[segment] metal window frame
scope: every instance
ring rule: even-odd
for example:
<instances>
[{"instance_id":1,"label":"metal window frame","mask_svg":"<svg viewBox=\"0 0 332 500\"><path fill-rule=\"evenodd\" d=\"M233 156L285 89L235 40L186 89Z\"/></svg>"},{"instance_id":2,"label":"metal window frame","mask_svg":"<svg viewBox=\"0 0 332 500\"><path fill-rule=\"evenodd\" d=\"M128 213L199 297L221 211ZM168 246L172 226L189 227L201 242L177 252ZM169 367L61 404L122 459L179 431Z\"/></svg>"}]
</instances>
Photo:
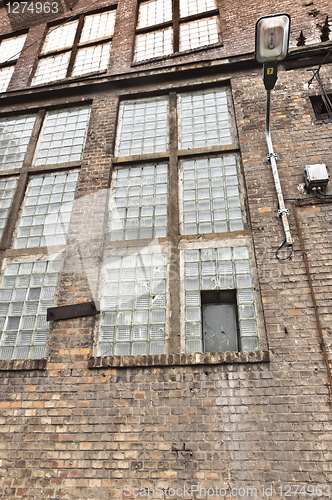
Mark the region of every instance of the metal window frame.
<instances>
[{"instance_id":1,"label":"metal window frame","mask_svg":"<svg viewBox=\"0 0 332 500\"><path fill-rule=\"evenodd\" d=\"M136 60L136 54L137 36L141 34L151 33L155 31L159 31L171 27L173 34L173 52L170 56L195 51L210 48L220 44L222 42L220 16L219 8L215 0L216 8L196 14L183 17L180 17L180 0L172 0L172 20L142 28L138 28L139 11L141 4L149 0L140 0L137 4L135 37L134 58ZM207 19L213 17L217 17L218 39L219 39L217 43L201 46L185 50L180 52L180 24L186 24L203 19ZM154 59L169 57L167 55L160 56L133 62L140 64L148 62Z\"/></svg>"},{"instance_id":2,"label":"metal window frame","mask_svg":"<svg viewBox=\"0 0 332 500\"><path fill-rule=\"evenodd\" d=\"M76 30L76 32L72 46L54 50L43 53L41 48L34 66L34 70L29 78L28 85L34 86L33 81L38 67L39 61L44 60L51 57L69 52L70 54L66 75L63 79L71 78L78 78L85 74L98 74L105 73L107 69L100 70L87 73L83 73L75 76L72 75L77 54L80 49L112 42L114 34L108 36L99 38L80 43L79 41L81 36L84 25L84 22L87 17L112 11L116 12L117 5L114 6L106 7L92 12L81 14L73 18L70 18L70 22L78 20L78 24ZM50 23L47 27L47 29L44 34L43 45L50 30L64 24L62 20L61 24ZM43 85L51 83L51 81L48 81L37 85Z\"/></svg>"}]
</instances>

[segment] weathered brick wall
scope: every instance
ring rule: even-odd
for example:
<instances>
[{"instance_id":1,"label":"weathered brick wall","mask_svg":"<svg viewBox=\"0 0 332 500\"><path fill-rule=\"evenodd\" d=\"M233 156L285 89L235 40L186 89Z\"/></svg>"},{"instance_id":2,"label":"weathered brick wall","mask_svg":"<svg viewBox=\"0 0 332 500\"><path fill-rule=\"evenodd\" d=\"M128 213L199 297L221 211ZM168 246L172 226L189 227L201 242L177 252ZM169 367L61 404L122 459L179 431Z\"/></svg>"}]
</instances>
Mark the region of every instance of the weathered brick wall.
<instances>
[{"instance_id":1,"label":"weathered brick wall","mask_svg":"<svg viewBox=\"0 0 332 500\"><path fill-rule=\"evenodd\" d=\"M256 487L260 498L282 498L279 486L288 484L313 485L331 483L331 404L326 367L320 345L316 320L292 205L298 199L315 199L302 190L304 166L309 163L325 163L331 173L331 124L316 123L308 96L319 91L316 83L310 91L306 85L311 75L305 69L285 71L280 67L278 82L272 98L272 139L279 156L278 167L294 240L294 258L283 262L276 261L275 252L284 239L281 222L277 214L277 201L271 169L265 161L267 151L264 132L265 96L260 69L214 75L200 73L199 81L231 81L263 309L271 361L201 365L182 364L172 357L168 366L87 368L94 339L94 318L90 317L53 323L48 349L49 357L45 370L1 370L0 411L0 497L9 500L20 498L27 500L105 500L111 498L129 498L128 488L199 486L203 488L225 488L229 499L233 488ZM98 271L103 251L100 235L106 223L108 190L119 94L134 91L120 82L101 92L91 93L92 113L76 197L69 239L74 248L68 248L58 295L58 305L91 299L98 285ZM331 204L310 207L297 207L326 344L331 358ZM255 20L261 14L274 11L274 3L250 3L243 17L240 4L222 2L224 54L253 51L252 39ZM133 33L124 38L129 22L133 28L132 1L118 3L123 16L117 23L118 43L113 67L115 72L129 70ZM311 28L317 19L308 11L319 10L322 18L331 9L328 1L313 4L282 2L277 10L289 11L293 20L293 45L298 30ZM24 86L37 52L37 45L30 47L17 65L17 78L12 88ZM93 245L81 243L85 262L96 271L87 277L79 261L77 241L82 233L91 237ZM29 31L31 41L40 37L45 27L41 23ZM331 65L323 65L321 75L326 84L332 80ZM155 84L143 79L136 91L143 92ZM169 89L174 83L165 76L160 88ZM317 27L309 33L313 40L317 39ZM249 32L252 41L246 46L244 40ZM262 492L272 485L271 495ZM253 498L250 492L237 497ZM178 86L187 84L184 75Z\"/></svg>"}]
</instances>

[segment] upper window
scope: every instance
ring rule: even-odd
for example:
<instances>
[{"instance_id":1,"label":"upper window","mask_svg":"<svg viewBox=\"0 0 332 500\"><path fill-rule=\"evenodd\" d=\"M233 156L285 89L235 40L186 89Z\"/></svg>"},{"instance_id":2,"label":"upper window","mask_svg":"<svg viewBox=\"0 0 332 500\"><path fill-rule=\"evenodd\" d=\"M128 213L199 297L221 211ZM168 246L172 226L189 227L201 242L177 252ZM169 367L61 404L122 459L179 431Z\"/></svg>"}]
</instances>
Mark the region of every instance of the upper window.
<instances>
[{"instance_id":1,"label":"upper window","mask_svg":"<svg viewBox=\"0 0 332 500\"><path fill-rule=\"evenodd\" d=\"M59 26L50 28L48 32L40 55L36 72L33 79L32 84L36 85L52 81L63 79L70 76L77 76L89 73L106 70L108 65L111 42L114 30L115 18L115 10L84 16L83 15L78 19Z\"/></svg>"},{"instance_id":2,"label":"upper window","mask_svg":"<svg viewBox=\"0 0 332 500\"><path fill-rule=\"evenodd\" d=\"M180 51L184 51L214 44L220 42L220 33L218 11L215 0L163 0L149 0L140 2L136 34L135 59L137 62L152 58L169 55Z\"/></svg>"},{"instance_id":3,"label":"upper window","mask_svg":"<svg viewBox=\"0 0 332 500\"><path fill-rule=\"evenodd\" d=\"M6 38L2 39L0 43L0 92L4 92L6 91L14 71L16 62L23 48L27 35L22 35L16 37Z\"/></svg>"}]
</instances>

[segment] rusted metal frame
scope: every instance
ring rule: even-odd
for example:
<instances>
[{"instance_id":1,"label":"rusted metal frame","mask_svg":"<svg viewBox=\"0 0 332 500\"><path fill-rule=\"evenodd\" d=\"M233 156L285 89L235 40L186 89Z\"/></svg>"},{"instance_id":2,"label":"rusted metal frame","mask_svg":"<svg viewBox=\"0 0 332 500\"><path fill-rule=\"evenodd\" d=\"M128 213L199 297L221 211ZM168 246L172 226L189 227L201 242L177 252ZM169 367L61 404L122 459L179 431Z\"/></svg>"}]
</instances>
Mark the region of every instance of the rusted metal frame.
<instances>
[{"instance_id":1,"label":"rusted metal frame","mask_svg":"<svg viewBox=\"0 0 332 500\"><path fill-rule=\"evenodd\" d=\"M172 27L172 22L171 20L165 22L150 26L149 26L142 28L136 29L136 35L138 35L152 32L157 31L170 27Z\"/></svg>"},{"instance_id":2,"label":"rusted metal frame","mask_svg":"<svg viewBox=\"0 0 332 500\"><path fill-rule=\"evenodd\" d=\"M180 15L179 0L172 0L172 5L173 25L173 53L175 53L179 52L179 25Z\"/></svg>"},{"instance_id":3,"label":"rusted metal frame","mask_svg":"<svg viewBox=\"0 0 332 500\"><path fill-rule=\"evenodd\" d=\"M66 77L69 77L71 74L74 66L76 55L78 48L78 44L81 34L83 28L84 20L84 16L82 13L79 18L78 27L77 25L76 33L72 47L71 51L71 55L69 61L67 69Z\"/></svg>"},{"instance_id":4,"label":"rusted metal frame","mask_svg":"<svg viewBox=\"0 0 332 500\"><path fill-rule=\"evenodd\" d=\"M194 22L194 21L203 19L211 17L218 16L219 14L219 10L217 9L213 9L215 10L205 11L201 12L193 15L191 15L184 17L179 18L179 22L180 24L185 23Z\"/></svg>"},{"instance_id":5,"label":"rusted metal frame","mask_svg":"<svg viewBox=\"0 0 332 500\"><path fill-rule=\"evenodd\" d=\"M332 377L331 370L328 357L325 343L322 331L315 295L311 278L308 262L305 249L302 233L298 217L295 203L293 203L293 207L297 226L302 248L309 284L310 289L313 303L317 322L321 345L327 369L330 386L329 389L330 397L332 394Z\"/></svg>"},{"instance_id":6,"label":"rusted metal frame","mask_svg":"<svg viewBox=\"0 0 332 500\"><path fill-rule=\"evenodd\" d=\"M38 112L26 152L22 167L20 170L19 177L14 198L8 214L1 241L0 249L4 250L10 247L17 220L21 205L23 201L28 180L28 172L32 163L38 138L42 125L45 114L45 109Z\"/></svg>"},{"instance_id":7,"label":"rusted metal frame","mask_svg":"<svg viewBox=\"0 0 332 500\"><path fill-rule=\"evenodd\" d=\"M173 91L169 93L169 147L170 153L169 160L168 205L168 234L170 241L169 259L170 263L169 268L170 272L169 277L169 309L172 313L170 320L168 350L170 355L180 353L180 282L179 278L180 274L180 253L179 244L180 240L179 229L178 174L178 157L177 153L178 149L177 102L177 94Z\"/></svg>"},{"instance_id":8,"label":"rusted metal frame","mask_svg":"<svg viewBox=\"0 0 332 500\"><path fill-rule=\"evenodd\" d=\"M271 136L270 125L271 103L271 91L267 89L266 114L266 125L265 129L266 135L266 139L269 153L268 158L271 164L271 166L275 184L279 207L278 213L281 217L285 235L285 242L287 247L292 247L293 243L291 235L290 230L289 224L287 216L288 211L285 207L281 186L276 162L276 155L274 152Z\"/></svg>"}]
</instances>

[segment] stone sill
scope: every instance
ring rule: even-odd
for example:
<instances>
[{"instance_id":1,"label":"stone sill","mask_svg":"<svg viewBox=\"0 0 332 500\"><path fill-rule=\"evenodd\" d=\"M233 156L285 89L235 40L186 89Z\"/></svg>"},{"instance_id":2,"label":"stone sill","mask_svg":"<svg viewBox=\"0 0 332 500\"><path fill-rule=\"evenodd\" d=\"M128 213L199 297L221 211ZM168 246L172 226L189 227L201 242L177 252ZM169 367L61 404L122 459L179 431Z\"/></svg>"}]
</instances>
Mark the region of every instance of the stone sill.
<instances>
[{"instance_id":1,"label":"stone sill","mask_svg":"<svg viewBox=\"0 0 332 500\"><path fill-rule=\"evenodd\" d=\"M47 358L40 359L36 359L14 360L0 360L0 371L27 370L31 371L32 370L42 370L46 369L47 362Z\"/></svg>"},{"instance_id":2,"label":"stone sill","mask_svg":"<svg viewBox=\"0 0 332 500\"><path fill-rule=\"evenodd\" d=\"M193 353L189 354L185 353L181 354L163 354L132 356L118 356L90 357L88 361L88 368L106 368L110 367L121 368L135 368L155 366L178 366L232 364L244 364L251 363L270 362L270 356L269 351L255 351L253 352L237 352L215 353Z\"/></svg>"}]
</instances>

